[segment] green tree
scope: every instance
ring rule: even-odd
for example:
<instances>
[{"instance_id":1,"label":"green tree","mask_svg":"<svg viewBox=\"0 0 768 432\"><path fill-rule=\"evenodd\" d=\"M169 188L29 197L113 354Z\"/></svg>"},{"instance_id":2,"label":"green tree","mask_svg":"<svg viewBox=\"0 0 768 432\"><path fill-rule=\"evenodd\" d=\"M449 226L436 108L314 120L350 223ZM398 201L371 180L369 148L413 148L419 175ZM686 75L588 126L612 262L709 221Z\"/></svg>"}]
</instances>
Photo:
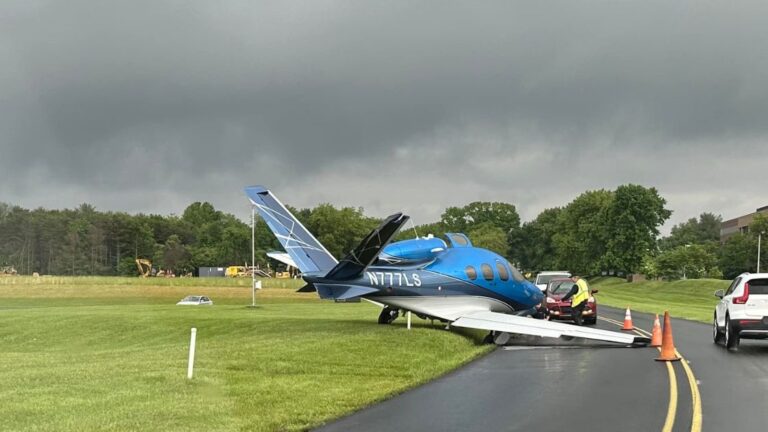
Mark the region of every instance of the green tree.
<instances>
[{"instance_id":1,"label":"green tree","mask_svg":"<svg viewBox=\"0 0 768 432\"><path fill-rule=\"evenodd\" d=\"M659 241L659 245L662 250L666 250L681 246L688 244L695 244L714 243L719 242L720 234L720 226L722 222L721 216L705 212L700 215L698 219L691 218L684 222L675 225L671 230L670 236L664 238Z\"/></svg>"},{"instance_id":2,"label":"green tree","mask_svg":"<svg viewBox=\"0 0 768 432\"><path fill-rule=\"evenodd\" d=\"M312 210L306 226L326 248L331 254L338 258L344 257L359 244L363 237L378 225L379 220L364 216L362 208L345 207L338 209L329 204L321 204Z\"/></svg>"},{"instance_id":3,"label":"green tree","mask_svg":"<svg viewBox=\"0 0 768 432\"><path fill-rule=\"evenodd\" d=\"M521 228L510 233L510 256L514 262L518 262L523 269L530 270L550 270L560 267L556 254L554 238L559 231L559 219L562 208L552 208L543 210L533 221L524 223Z\"/></svg>"},{"instance_id":4,"label":"green tree","mask_svg":"<svg viewBox=\"0 0 768 432\"><path fill-rule=\"evenodd\" d=\"M720 249L720 253L719 262L725 278L732 279L744 272L755 271L756 267L756 260L757 242L752 236L738 233L727 240Z\"/></svg>"},{"instance_id":5,"label":"green tree","mask_svg":"<svg viewBox=\"0 0 768 432\"><path fill-rule=\"evenodd\" d=\"M184 211L181 219L193 226L202 226L206 224L218 222L222 218L222 213L216 210L213 205L207 202L196 202L189 205Z\"/></svg>"},{"instance_id":6,"label":"green tree","mask_svg":"<svg viewBox=\"0 0 768 432\"><path fill-rule=\"evenodd\" d=\"M709 250L705 245L697 244L679 246L670 250L662 252L656 259L656 265L659 275L668 279L696 279L706 277L722 278L722 273L718 267L718 260L716 255Z\"/></svg>"},{"instance_id":7,"label":"green tree","mask_svg":"<svg viewBox=\"0 0 768 432\"><path fill-rule=\"evenodd\" d=\"M166 241L164 245L160 247L157 259L157 263L160 268L173 270L175 272L183 273L191 270L189 263L190 254L186 247L181 242L180 237L172 233Z\"/></svg>"},{"instance_id":8,"label":"green tree","mask_svg":"<svg viewBox=\"0 0 768 432\"><path fill-rule=\"evenodd\" d=\"M467 232L477 225L486 223L503 230L505 234L520 227L520 218L514 205L508 203L498 202L473 202L463 207L450 207L445 210L441 217L441 221L446 230L457 232Z\"/></svg>"},{"instance_id":9,"label":"green tree","mask_svg":"<svg viewBox=\"0 0 768 432\"><path fill-rule=\"evenodd\" d=\"M408 222L400 231L396 236L394 241L397 241L416 238L417 236L421 237L425 237L431 234L432 235L447 241L444 234L448 231L442 222L438 222L413 226Z\"/></svg>"},{"instance_id":10,"label":"green tree","mask_svg":"<svg viewBox=\"0 0 768 432\"><path fill-rule=\"evenodd\" d=\"M502 229L488 222L485 222L474 226L471 231L467 234L474 246L490 250L504 256L508 248L507 235Z\"/></svg>"},{"instance_id":11,"label":"green tree","mask_svg":"<svg viewBox=\"0 0 768 432\"><path fill-rule=\"evenodd\" d=\"M648 188L638 185L630 184L619 186L613 194L604 211L604 229L603 233L606 244L605 252L600 261L602 269L614 269L631 273L636 272L640 269L644 257L654 251L660 226L671 216L671 211L665 208L666 200L660 196L655 188Z\"/></svg>"},{"instance_id":12,"label":"green tree","mask_svg":"<svg viewBox=\"0 0 768 432\"><path fill-rule=\"evenodd\" d=\"M557 231L553 237L553 243L555 250L557 267L570 271L576 274L586 275L597 274L600 270L600 262L605 253L608 240L608 234L606 220L606 212L613 198L613 193L605 190L596 190L583 193L562 209L558 216L557 225Z\"/></svg>"}]
</instances>

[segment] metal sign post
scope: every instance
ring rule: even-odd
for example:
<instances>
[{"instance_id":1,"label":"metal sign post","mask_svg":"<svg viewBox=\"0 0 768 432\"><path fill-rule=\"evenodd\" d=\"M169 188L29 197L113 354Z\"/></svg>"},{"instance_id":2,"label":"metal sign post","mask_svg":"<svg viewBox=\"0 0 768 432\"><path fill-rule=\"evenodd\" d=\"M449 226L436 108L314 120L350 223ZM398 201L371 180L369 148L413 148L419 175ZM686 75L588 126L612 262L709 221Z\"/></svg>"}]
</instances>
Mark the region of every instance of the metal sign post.
<instances>
[{"instance_id":1,"label":"metal sign post","mask_svg":"<svg viewBox=\"0 0 768 432\"><path fill-rule=\"evenodd\" d=\"M251 268L252 278L252 303L251 307L255 307L255 294L256 286L255 263L255 206L252 205L251 219L252 237L252 264Z\"/></svg>"}]
</instances>

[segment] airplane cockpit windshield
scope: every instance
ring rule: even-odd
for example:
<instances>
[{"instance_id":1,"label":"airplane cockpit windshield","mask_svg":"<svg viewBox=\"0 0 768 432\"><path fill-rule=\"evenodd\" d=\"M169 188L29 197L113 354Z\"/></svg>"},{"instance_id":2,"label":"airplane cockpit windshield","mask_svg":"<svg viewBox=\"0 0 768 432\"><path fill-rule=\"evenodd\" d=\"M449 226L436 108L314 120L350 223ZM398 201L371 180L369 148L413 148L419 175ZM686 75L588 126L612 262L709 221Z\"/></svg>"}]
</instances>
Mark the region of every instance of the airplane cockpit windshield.
<instances>
[{"instance_id":1,"label":"airplane cockpit windshield","mask_svg":"<svg viewBox=\"0 0 768 432\"><path fill-rule=\"evenodd\" d=\"M511 263L507 262L508 265L511 270L513 279L517 282L522 282L526 280L522 273L513 265Z\"/></svg>"},{"instance_id":2,"label":"airplane cockpit windshield","mask_svg":"<svg viewBox=\"0 0 768 432\"><path fill-rule=\"evenodd\" d=\"M451 247L457 248L462 247L472 247L472 243L466 235L459 233L446 233L445 235L449 242Z\"/></svg>"}]
</instances>

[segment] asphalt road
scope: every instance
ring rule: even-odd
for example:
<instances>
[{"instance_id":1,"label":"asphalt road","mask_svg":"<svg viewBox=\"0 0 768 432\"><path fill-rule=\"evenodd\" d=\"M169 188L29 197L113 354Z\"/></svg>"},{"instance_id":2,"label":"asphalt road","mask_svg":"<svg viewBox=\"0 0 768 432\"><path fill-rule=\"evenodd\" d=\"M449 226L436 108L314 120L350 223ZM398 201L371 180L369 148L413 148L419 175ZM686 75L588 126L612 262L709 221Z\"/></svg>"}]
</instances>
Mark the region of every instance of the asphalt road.
<instances>
[{"instance_id":1,"label":"asphalt road","mask_svg":"<svg viewBox=\"0 0 768 432\"><path fill-rule=\"evenodd\" d=\"M739 352L728 352L721 346L713 344L710 325L673 319L672 326L676 347L688 365L689 374L683 362L664 363L652 360L660 354L653 348L627 348L591 342L527 338L516 340L514 345L501 348L439 379L322 427L317 431L484 431L662 431L755 431L768 429L768 341L743 341ZM625 312L601 307L598 328L618 330ZM651 331L653 318L649 315L633 313L635 328Z\"/></svg>"}]
</instances>

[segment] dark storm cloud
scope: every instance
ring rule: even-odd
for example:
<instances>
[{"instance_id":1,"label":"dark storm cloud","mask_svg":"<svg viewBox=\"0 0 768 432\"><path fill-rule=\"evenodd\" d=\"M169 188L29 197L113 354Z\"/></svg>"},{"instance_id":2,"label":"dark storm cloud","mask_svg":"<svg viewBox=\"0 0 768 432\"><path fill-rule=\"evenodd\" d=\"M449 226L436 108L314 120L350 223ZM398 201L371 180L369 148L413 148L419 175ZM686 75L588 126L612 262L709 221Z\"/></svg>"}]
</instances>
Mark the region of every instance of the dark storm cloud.
<instances>
[{"instance_id":1,"label":"dark storm cloud","mask_svg":"<svg viewBox=\"0 0 768 432\"><path fill-rule=\"evenodd\" d=\"M28 206L70 207L87 200L99 208L179 213L190 201L205 200L241 215L248 212L240 187L253 183L269 184L289 202L304 207L322 201L361 206L378 215L404 208L424 223L437 217L443 208L479 198L515 202L528 219L545 207L564 204L582 190L635 182L659 187L680 220L708 210L734 216L760 205L759 188L731 174L735 165L760 169L756 161L765 160L768 104L768 30L762 21L768 9L762 2L503 2L494 3L392 2L90 2L3 2L0 13L0 199Z\"/></svg>"}]
</instances>

